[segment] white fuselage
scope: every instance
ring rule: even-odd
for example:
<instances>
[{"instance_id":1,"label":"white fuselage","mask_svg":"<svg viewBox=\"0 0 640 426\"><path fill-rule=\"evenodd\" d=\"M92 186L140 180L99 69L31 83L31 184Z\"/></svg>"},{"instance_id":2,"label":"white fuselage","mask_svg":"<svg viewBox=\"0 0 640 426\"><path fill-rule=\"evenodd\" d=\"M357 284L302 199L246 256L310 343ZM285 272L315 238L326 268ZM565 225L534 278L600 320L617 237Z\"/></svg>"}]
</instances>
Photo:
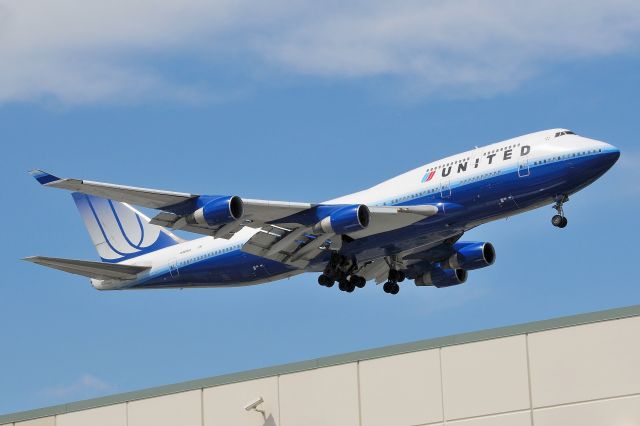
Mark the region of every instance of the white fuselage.
<instances>
[{"instance_id":1,"label":"white fuselage","mask_svg":"<svg viewBox=\"0 0 640 426\"><path fill-rule=\"evenodd\" d=\"M616 150L611 145L569 133L555 136L562 132L569 132L564 129L553 129L522 136L456 154L424 165L385 181L365 190L326 201L325 204L364 204L370 206L395 205L433 194L444 198L455 188L517 170L524 175L533 167L581 155L590 155L605 151ZM229 239L203 237L166 248L122 262L124 264L147 266L151 268L134 282L92 280L92 284L99 289L129 288L148 277L167 273L170 280L172 268L178 275L180 268L191 263L241 250L243 245L260 230L245 227ZM296 270L269 277L258 277L245 285L274 280L304 272ZM250 268L262 268L259 260L244 266Z\"/></svg>"}]
</instances>

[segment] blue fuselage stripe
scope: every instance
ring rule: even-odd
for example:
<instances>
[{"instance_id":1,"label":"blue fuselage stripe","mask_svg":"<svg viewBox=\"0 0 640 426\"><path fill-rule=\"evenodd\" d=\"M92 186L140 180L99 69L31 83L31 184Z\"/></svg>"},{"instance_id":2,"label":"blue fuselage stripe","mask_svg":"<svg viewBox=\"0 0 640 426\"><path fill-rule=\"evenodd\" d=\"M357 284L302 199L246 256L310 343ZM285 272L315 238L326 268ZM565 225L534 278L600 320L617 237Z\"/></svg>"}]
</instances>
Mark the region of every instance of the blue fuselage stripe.
<instances>
[{"instance_id":1,"label":"blue fuselage stripe","mask_svg":"<svg viewBox=\"0 0 640 426\"><path fill-rule=\"evenodd\" d=\"M382 201L378 204L393 205L419 205L439 203L452 203L463 207L452 213L427 218L407 227L358 239L343 246L342 253L357 256L359 261L388 255L390 251L397 252L438 241L457 235L467 230L470 224L512 215L545 202L551 203L555 196L561 194L571 194L587 186L603 174L612 164L605 153L570 158L538 164L534 161L528 163L528 174L523 174L520 167L488 171L488 177L478 180L467 178L456 181L455 176L451 176L451 184L444 195L439 190L395 197L408 199L393 203ZM262 280L294 270L291 266L249 254L237 249L229 252L208 257L179 267L179 277L172 277L167 269L134 285L148 287L176 287L218 284L236 284ZM328 253L317 257L307 270L321 270L327 259Z\"/></svg>"}]
</instances>

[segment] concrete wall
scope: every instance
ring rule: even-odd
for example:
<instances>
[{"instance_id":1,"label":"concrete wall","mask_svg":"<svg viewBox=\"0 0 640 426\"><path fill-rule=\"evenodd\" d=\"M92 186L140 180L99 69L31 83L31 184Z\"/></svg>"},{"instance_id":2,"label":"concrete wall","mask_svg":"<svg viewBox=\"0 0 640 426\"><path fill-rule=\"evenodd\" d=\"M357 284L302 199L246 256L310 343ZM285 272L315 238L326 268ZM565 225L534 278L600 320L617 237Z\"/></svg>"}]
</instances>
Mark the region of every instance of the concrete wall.
<instances>
[{"instance_id":1,"label":"concrete wall","mask_svg":"<svg viewBox=\"0 0 640 426\"><path fill-rule=\"evenodd\" d=\"M571 424L585 426L640 425L640 317L632 317L474 342L354 362L144 399L11 424L17 426L118 426L164 425L204 426L225 425L250 426L389 425L532 426L565 426ZM246 402L262 395L264 413L246 412L243 408Z\"/></svg>"}]
</instances>

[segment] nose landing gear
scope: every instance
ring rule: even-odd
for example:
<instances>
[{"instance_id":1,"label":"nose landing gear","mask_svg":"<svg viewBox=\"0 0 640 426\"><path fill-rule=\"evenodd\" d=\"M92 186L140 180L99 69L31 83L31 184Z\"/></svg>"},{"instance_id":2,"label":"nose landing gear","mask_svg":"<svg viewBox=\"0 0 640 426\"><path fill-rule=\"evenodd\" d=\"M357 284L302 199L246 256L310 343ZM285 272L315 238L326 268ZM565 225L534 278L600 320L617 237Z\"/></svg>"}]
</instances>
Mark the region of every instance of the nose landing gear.
<instances>
[{"instance_id":1,"label":"nose landing gear","mask_svg":"<svg viewBox=\"0 0 640 426\"><path fill-rule=\"evenodd\" d=\"M564 228L568 225L568 221L564 214L563 208L563 204L568 201L569 201L569 197L567 195L563 195L556 198L556 202L553 207L557 212L557 214L553 216L551 221L553 226L560 228Z\"/></svg>"}]
</instances>

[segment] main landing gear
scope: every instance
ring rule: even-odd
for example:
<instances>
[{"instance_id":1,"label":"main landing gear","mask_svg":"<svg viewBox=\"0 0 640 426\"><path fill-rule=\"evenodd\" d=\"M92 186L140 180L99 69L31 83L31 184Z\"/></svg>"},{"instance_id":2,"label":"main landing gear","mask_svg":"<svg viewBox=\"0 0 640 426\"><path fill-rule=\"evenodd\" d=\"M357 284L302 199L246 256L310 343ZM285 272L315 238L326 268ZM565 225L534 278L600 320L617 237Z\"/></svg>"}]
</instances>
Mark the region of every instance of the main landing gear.
<instances>
[{"instance_id":1,"label":"main landing gear","mask_svg":"<svg viewBox=\"0 0 640 426\"><path fill-rule=\"evenodd\" d=\"M563 208L563 204L569 200L569 198L566 194L556 198L556 202L553 207L557 212L557 214L553 216L551 221L554 226L560 228L564 228L568 225L568 221L564 214Z\"/></svg>"},{"instance_id":2,"label":"main landing gear","mask_svg":"<svg viewBox=\"0 0 640 426\"><path fill-rule=\"evenodd\" d=\"M400 289L398 283L404 281L405 277L404 272L394 269L390 269L389 273L388 280L383 286L384 293L392 294L394 295L398 293Z\"/></svg>"},{"instance_id":3,"label":"main landing gear","mask_svg":"<svg viewBox=\"0 0 640 426\"><path fill-rule=\"evenodd\" d=\"M343 274L339 274L341 275L337 280L339 289L346 292L351 293L357 288L363 288L366 283L366 278L356 275L349 275L348 277ZM318 283L322 286L328 287L332 287L335 283L336 279L330 277L330 276L323 273L318 278Z\"/></svg>"},{"instance_id":4,"label":"main landing gear","mask_svg":"<svg viewBox=\"0 0 640 426\"><path fill-rule=\"evenodd\" d=\"M351 293L357 288L363 288L366 284L366 278L356 274L358 270L356 259L350 259L335 252L333 252L330 260L323 272L318 278L319 285L326 287L333 287L337 281L338 287L341 291ZM405 280L406 276L404 272L395 268L396 261L390 264L391 268L388 274L388 281L382 286L385 293L396 295L400 290L399 283Z\"/></svg>"},{"instance_id":5,"label":"main landing gear","mask_svg":"<svg viewBox=\"0 0 640 426\"><path fill-rule=\"evenodd\" d=\"M329 263L322 274L318 278L318 282L321 286L332 287L337 280L340 291L351 293L357 288L363 288L366 283L366 279L353 273L357 269L355 261L349 259L334 252Z\"/></svg>"}]
</instances>

